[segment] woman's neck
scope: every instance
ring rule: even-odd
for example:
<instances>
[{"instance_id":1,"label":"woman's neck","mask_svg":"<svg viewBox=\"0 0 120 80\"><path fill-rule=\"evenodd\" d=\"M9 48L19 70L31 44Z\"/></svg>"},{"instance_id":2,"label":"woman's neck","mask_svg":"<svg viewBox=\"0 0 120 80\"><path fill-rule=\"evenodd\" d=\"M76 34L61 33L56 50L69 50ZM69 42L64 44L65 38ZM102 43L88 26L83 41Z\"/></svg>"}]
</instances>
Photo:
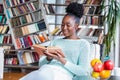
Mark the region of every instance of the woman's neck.
<instances>
[{"instance_id":1,"label":"woman's neck","mask_svg":"<svg viewBox=\"0 0 120 80\"><path fill-rule=\"evenodd\" d=\"M63 38L65 39L81 39L79 37L75 36L69 36L67 37Z\"/></svg>"}]
</instances>

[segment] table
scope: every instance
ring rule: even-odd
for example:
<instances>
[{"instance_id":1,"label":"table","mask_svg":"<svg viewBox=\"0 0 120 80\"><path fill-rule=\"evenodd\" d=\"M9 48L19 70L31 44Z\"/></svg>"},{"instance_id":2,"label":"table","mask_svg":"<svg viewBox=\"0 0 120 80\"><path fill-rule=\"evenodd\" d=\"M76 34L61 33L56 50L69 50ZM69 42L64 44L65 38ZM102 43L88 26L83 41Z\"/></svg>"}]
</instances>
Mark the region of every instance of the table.
<instances>
[{"instance_id":1,"label":"table","mask_svg":"<svg viewBox=\"0 0 120 80\"><path fill-rule=\"evenodd\" d=\"M107 80L120 80L120 76L112 76Z\"/></svg>"}]
</instances>

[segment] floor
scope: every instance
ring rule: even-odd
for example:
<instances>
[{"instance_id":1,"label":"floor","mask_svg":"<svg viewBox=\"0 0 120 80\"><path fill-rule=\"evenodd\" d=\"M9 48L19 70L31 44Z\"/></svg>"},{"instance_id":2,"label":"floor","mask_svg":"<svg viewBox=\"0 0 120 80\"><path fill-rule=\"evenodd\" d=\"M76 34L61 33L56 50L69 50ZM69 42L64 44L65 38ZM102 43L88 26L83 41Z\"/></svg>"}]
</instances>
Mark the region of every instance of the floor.
<instances>
[{"instance_id":1,"label":"floor","mask_svg":"<svg viewBox=\"0 0 120 80\"><path fill-rule=\"evenodd\" d=\"M20 78L25 75L26 75L26 73L14 72L5 72L4 75L3 80L19 80L19 78Z\"/></svg>"}]
</instances>

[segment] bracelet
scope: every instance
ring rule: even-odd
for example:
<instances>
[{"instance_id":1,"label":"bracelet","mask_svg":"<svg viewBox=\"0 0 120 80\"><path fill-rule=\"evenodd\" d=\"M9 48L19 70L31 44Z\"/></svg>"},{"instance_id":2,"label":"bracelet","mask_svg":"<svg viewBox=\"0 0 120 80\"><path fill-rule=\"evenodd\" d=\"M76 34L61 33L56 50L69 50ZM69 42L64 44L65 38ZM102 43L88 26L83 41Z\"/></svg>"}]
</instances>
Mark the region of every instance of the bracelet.
<instances>
[{"instance_id":1,"label":"bracelet","mask_svg":"<svg viewBox=\"0 0 120 80\"><path fill-rule=\"evenodd\" d=\"M50 61L54 58L51 57L46 57L47 60Z\"/></svg>"}]
</instances>

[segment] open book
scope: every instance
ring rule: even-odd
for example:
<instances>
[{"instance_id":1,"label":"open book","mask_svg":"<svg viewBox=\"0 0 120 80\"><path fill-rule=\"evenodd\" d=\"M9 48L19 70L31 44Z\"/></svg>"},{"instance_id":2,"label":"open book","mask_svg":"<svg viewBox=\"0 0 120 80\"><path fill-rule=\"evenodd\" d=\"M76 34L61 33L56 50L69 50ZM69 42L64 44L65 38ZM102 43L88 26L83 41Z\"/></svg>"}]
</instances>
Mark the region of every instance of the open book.
<instances>
[{"instance_id":1,"label":"open book","mask_svg":"<svg viewBox=\"0 0 120 80\"><path fill-rule=\"evenodd\" d=\"M34 50L40 55L46 55L46 53L47 51L47 55L52 55L50 54L54 55L53 54L58 56L61 57L59 56L64 57L65 57L61 49L57 47L51 46L46 48L45 46L37 45L33 45Z\"/></svg>"}]
</instances>

